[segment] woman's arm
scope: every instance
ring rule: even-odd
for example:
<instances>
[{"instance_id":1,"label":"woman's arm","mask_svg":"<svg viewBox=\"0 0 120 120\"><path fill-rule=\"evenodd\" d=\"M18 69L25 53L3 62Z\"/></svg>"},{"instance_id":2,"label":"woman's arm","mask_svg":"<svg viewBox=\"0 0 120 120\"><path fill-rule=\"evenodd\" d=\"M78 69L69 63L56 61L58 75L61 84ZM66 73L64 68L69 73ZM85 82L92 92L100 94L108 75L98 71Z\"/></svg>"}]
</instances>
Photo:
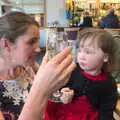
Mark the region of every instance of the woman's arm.
<instances>
[{"instance_id":1,"label":"woman's arm","mask_svg":"<svg viewBox=\"0 0 120 120\"><path fill-rule=\"evenodd\" d=\"M0 112L0 120L4 120L4 118L1 111Z\"/></svg>"},{"instance_id":2,"label":"woman's arm","mask_svg":"<svg viewBox=\"0 0 120 120\"><path fill-rule=\"evenodd\" d=\"M36 75L31 89L27 100L25 104L18 120L38 120L42 119L43 114L45 106L46 106L47 101L52 93L60 88L67 83L71 74L71 73L74 69L76 65L73 63L72 62L72 56L70 55L71 49L72 48L66 48L65 50L54 57L54 58L47 62L47 57L44 57L42 64L38 71Z\"/></svg>"}]
</instances>

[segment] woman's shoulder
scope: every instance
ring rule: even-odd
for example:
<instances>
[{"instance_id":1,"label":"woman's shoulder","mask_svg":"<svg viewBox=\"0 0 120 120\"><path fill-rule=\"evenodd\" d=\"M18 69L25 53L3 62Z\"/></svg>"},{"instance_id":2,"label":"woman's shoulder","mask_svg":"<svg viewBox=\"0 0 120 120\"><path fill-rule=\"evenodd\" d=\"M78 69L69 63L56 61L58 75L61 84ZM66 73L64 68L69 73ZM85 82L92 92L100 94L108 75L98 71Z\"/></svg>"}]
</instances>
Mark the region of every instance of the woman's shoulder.
<instances>
[{"instance_id":1,"label":"woman's shoulder","mask_svg":"<svg viewBox=\"0 0 120 120\"><path fill-rule=\"evenodd\" d=\"M10 87L15 86L19 86L18 82L14 79L10 80L0 80L0 87L8 87L9 86Z\"/></svg>"},{"instance_id":2,"label":"woman's shoulder","mask_svg":"<svg viewBox=\"0 0 120 120\"><path fill-rule=\"evenodd\" d=\"M0 80L0 87L4 87L2 86L7 87L9 84L9 86L17 84L17 81L13 79L9 80Z\"/></svg>"}]
</instances>

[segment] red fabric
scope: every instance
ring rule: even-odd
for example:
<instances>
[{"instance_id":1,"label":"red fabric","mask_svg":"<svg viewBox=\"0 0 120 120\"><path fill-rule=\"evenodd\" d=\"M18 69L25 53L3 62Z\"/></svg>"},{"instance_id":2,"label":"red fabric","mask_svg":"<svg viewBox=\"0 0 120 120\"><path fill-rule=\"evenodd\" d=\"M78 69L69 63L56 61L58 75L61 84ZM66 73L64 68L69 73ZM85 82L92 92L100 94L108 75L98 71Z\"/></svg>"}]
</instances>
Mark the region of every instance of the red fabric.
<instances>
[{"instance_id":1,"label":"red fabric","mask_svg":"<svg viewBox=\"0 0 120 120\"><path fill-rule=\"evenodd\" d=\"M108 79L108 75L107 74L102 72L101 74L97 76L91 75L85 72L82 72L82 74L86 77L91 80L98 80L96 81L107 80Z\"/></svg>"},{"instance_id":2,"label":"red fabric","mask_svg":"<svg viewBox=\"0 0 120 120\"><path fill-rule=\"evenodd\" d=\"M44 120L98 120L98 113L96 109L91 106L86 96L82 96L72 101L71 103L67 104L58 103L50 102L49 100L48 104L45 114Z\"/></svg>"}]
</instances>

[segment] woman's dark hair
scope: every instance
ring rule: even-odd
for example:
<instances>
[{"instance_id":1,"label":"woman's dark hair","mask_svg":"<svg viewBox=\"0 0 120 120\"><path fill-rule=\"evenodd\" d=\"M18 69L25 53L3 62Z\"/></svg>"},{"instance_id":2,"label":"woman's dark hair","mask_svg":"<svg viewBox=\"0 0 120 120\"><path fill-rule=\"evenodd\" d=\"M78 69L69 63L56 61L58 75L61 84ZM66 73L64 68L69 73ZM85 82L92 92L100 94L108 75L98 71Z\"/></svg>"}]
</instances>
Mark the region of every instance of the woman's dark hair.
<instances>
[{"instance_id":1,"label":"woman's dark hair","mask_svg":"<svg viewBox=\"0 0 120 120\"><path fill-rule=\"evenodd\" d=\"M38 27L39 27L39 25L35 20L34 18L29 15L26 14L22 12L17 12L13 11L15 12L10 12L1 17L0 18L0 38L4 37L10 41L10 42L14 43L17 37L25 33L30 25L34 25Z\"/></svg>"},{"instance_id":2,"label":"woman's dark hair","mask_svg":"<svg viewBox=\"0 0 120 120\"><path fill-rule=\"evenodd\" d=\"M106 31L102 29L88 28L84 28L86 29L81 30L79 33L77 42L78 48L81 40L83 45L86 40L90 40L91 44L97 43L97 46L101 48L103 52L107 54L108 56L108 62L106 62L103 66L104 71L109 72L111 72L115 70L116 62L116 54L118 46L117 45L111 34L110 34Z\"/></svg>"}]
</instances>

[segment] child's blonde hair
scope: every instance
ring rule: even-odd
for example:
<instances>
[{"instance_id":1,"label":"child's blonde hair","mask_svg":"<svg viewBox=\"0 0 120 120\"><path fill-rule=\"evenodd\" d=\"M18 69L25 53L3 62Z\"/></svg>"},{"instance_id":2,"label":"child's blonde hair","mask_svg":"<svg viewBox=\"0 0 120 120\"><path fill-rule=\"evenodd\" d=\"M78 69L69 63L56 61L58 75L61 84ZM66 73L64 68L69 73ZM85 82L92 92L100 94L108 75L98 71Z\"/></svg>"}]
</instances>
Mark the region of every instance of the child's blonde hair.
<instances>
[{"instance_id":1,"label":"child's blonde hair","mask_svg":"<svg viewBox=\"0 0 120 120\"><path fill-rule=\"evenodd\" d=\"M105 62L103 66L103 70L106 72L113 72L111 71L115 70L116 62L116 57L117 45L111 34L110 34L106 31L102 29L88 28L86 28L80 31L79 32L77 42L78 47L77 45L78 48L79 46L81 41L82 41L83 45L86 40L90 40L91 44L97 43L97 46L101 48L103 52L107 54L108 56L108 62Z\"/></svg>"}]
</instances>

